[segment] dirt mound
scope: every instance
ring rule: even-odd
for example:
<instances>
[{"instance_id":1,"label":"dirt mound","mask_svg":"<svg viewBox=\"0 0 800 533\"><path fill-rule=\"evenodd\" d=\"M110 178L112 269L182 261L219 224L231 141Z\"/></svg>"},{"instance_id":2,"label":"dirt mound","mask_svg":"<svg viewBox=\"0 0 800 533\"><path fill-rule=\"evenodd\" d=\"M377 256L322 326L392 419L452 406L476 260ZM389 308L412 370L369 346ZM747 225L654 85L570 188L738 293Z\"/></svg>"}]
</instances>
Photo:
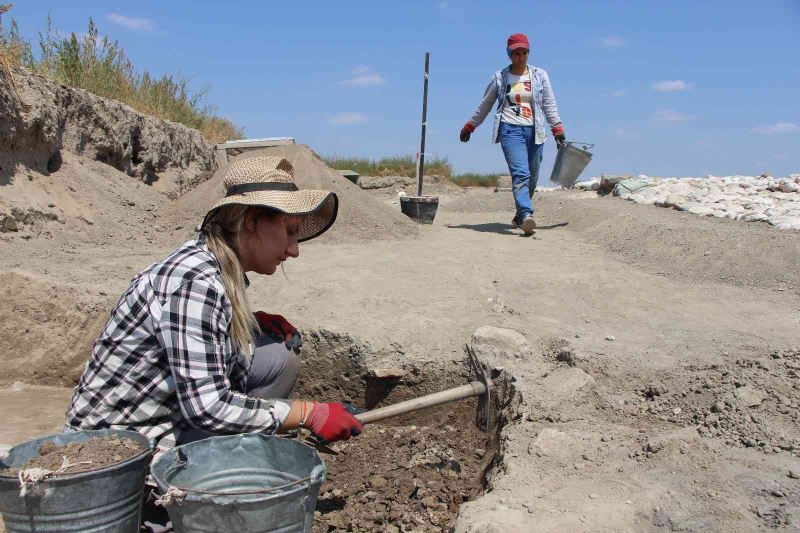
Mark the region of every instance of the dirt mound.
<instances>
[{"instance_id":1,"label":"dirt mound","mask_svg":"<svg viewBox=\"0 0 800 533\"><path fill-rule=\"evenodd\" d=\"M326 165L307 145L294 145L268 148L242 154L231 160L260 156L275 156L287 158L293 164L295 181L300 188L328 190L336 192L340 199L339 213L336 224L322 238L329 242L349 239L364 240L402 237L417 234L417 228L411 220L354 184ZM222 184L225 170L221 169L211 178L177 200L164 213L164 226L187 224L195 225L200 223L204 215L216 201L224 196Z\"/></svg>"},{"instance_id":2,"label":"dirt mound","mask_svg":"<svg viewBox=\"0 0 800 533\"><path fill-rule=\"evenodd\" d=\"M44 174L56 171L60 166L64 150L106 163L121 171L151 183L164 179L163 173L167 173L170 179L181 173L191 177L212 171L217 167L212 145L203 140L198 131L140 113L117 101L102 98L82 90L70 88L22 69L13 69L13 82L4 70L0 70L0 114L3 118L0 128L0 184L5 185L11 182L18 164Z\"/></svg>"},{"instance_id":3,"label":"dirt mound","mask_svg":"<svg viewBox=\"0 0 800 533\"><path fill-rule=\"evenodd\" d=\"M92 348L93 341L104 325L113 304L112 297L101 298L89 289L80 289L46 281L34 276L26 276L15 273L0 274L0 321L3 325L0 337L0 357L5 368L2 382L18 381L73 386L75 376L79 375Z\"/></svg>"}]
</instances>

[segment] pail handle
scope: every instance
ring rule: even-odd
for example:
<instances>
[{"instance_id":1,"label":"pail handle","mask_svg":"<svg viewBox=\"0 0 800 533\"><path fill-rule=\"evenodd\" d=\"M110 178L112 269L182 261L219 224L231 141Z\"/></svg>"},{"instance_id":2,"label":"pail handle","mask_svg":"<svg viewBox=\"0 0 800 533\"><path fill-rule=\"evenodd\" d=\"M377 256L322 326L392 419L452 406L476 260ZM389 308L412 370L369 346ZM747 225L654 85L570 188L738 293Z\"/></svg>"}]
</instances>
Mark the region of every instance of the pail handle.
<instances>
[{"instance_id":1,"label":"pail handle","mask_svg":"<svg viewBox=\"0 0 800 533\"><path fill-rule=\"evenodd\" d=\"M564 144L574 145L578 145L578 144L583 146L582 150L588 150L592 149L595 145L595 143L590 143L578 141L564 141Z\"/></svg>"}]
</instances>

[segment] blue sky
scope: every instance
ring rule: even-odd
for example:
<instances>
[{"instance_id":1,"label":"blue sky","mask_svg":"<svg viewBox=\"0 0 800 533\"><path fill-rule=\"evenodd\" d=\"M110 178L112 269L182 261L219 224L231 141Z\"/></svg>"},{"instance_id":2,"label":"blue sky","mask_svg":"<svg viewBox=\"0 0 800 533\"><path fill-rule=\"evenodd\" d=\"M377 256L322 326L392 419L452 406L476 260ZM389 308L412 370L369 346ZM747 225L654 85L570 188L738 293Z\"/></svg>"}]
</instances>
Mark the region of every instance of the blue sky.
<instances>
[{"instance_id":1,"label":"blue sky","mask_svg":"<svg viewBox=\"0 0 800 533\"><path fill-rule=\"evenodd\" d=\"M321 154L370 157L414 153L419 149L424 53L431 53L426 153L447 157L457 171L506 172L502 151L490 142L491 116L466 145L458 142L458 132L478 102L492 72L506 65L505 40L510 33L525 32L532 43L531 63L549 71L568 139L596 143L594 159L583 177L617 172L667 176L800 173L800 0L639 1L500 1L316 2L102 1L24 0L11 11L24 35L35 41L49 14L60 33L83 32L91 15L104 33L119 41L138 68L157 73L181 73L197 87L207 85L220 114L243 126L247 137L292 136ZM549 139L541 172L548 177L553 160L554 143Z\"/></svg>"}]
</instances>

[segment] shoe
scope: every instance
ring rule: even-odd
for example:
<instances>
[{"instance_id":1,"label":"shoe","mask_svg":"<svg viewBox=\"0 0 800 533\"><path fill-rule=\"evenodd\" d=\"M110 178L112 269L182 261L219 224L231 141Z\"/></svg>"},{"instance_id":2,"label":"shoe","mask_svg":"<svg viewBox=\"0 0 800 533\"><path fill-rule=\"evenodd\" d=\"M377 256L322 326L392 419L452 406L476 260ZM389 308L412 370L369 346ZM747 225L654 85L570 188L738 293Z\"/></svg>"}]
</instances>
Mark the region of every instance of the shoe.
<instances>
[{"instance_id":1,"label":"shoe","mask_svg":"<svg viewBox=\"0 0 800 533\"><path fill-rule=\"evenodd\" d=\"M511 224L513 228L517 229L520 227L517 221L516 215L514 218L512 218Z\"/></svg>"},{"instance_id":2,"label":"shoe","mask_svg":"<svg viewBox=\"0 0 800 533\"><path fill-rule=\"evenodd\" d=\"M536 227L535 221L533 217L529 215L530 216L526 216L522 223L521 227L525 235L532 235Z\"/></svg>"}]
</instances>

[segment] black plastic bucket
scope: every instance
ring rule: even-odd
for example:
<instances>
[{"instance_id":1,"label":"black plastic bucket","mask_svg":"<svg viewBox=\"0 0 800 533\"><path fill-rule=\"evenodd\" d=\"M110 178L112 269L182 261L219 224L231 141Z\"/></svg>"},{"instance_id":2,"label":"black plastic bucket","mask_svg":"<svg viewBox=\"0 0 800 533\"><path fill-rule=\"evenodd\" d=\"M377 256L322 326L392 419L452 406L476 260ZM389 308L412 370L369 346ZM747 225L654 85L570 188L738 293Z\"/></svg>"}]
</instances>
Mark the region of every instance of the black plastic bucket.
<instances>
[{"instance_id":1,"label":"black plastic bucket","mask_svg":"<svg viewBox=\"0 0 800 533\"><path fill-rule=\"evenodd\" d=\"M400 196L400 204L402 213L409 217L416 222L424 224L432 224L435 217L439 202L438 196Z\"/></svg>"}]
</instances>

